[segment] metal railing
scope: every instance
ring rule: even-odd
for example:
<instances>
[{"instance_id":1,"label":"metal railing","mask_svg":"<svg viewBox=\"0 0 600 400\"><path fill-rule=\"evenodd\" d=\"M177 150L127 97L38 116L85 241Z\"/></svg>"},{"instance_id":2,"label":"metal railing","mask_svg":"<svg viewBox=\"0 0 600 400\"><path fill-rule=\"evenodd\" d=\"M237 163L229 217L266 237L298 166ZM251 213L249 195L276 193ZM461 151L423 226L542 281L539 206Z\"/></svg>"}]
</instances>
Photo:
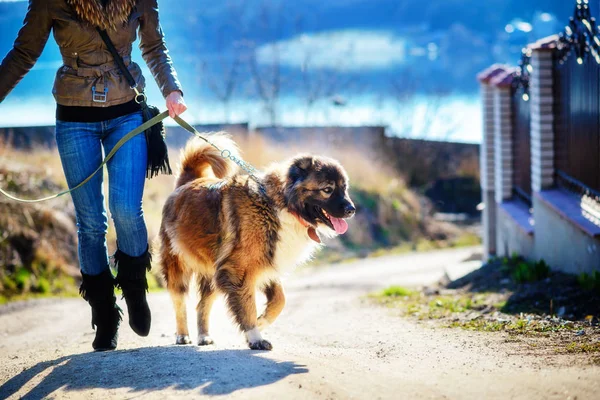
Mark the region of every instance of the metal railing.
<instances>
[{"instance_id":1,"label":"metal railing","mask_svg":"<svg viewBox=\"0 0 600 400\"><path fill-rule=\"evenodd\" d=\"M512 111L512 148L513 156L512 160L513 172L513 194L531 206L531 196L532 192L531 185L531 144L530 125L531 117L529 97L529 80L531 69L530 59L532 50L524 49L519 69L515 74L512 84L512 99L511 103Z\"/></svg>"},{"instance_id":2,"label":"metal railing","mask_svg":"<svg viewBox=\"0 0 600 400\"><path fill-rule=\"evenodd\" d=\"M575 192L585 193L590 190L600 192L600 32L590 13L587 1L578 1L575 12L564 32L560 35L554 58L554 128L555 134L554 157L557 180L564 182L568 177L570 187L581 185Z\"/></svg>"}]
</instances>

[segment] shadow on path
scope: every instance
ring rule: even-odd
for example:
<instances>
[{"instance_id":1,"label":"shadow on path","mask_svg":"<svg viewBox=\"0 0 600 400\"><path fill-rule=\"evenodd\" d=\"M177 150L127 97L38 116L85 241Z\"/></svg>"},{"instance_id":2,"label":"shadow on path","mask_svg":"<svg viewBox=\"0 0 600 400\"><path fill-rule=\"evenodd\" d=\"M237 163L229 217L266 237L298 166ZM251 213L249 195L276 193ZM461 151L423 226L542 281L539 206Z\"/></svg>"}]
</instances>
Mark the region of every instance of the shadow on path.
<instances>
[{"instance_id":1,"label":"shadow on path","mask_svg":"<svg viewBox=\"0 0 600 400\"><path fill-rule=\"evenodd\" d=\"M29 382L33 380L40 382L26 393L21 393L22 399L36 399L45 398L60 388L67 391L76 391L94 389L108 389L129 388L131 392L159 390L169 388L177 390L198 390L198 394L211 395L229 394L237 390L268 385L294 374L307 373L308 369L292 362L280 362L259 356L262 353L249 350L201 350L194 346L172 346L168 347L151 347L101 353L88 353L66 356L53 360L40 363L23 371L0 386L0 399L4 399L14 394ZM36 377L41 374L45 375L41 379Z\"/></svg>"}]
</instances>

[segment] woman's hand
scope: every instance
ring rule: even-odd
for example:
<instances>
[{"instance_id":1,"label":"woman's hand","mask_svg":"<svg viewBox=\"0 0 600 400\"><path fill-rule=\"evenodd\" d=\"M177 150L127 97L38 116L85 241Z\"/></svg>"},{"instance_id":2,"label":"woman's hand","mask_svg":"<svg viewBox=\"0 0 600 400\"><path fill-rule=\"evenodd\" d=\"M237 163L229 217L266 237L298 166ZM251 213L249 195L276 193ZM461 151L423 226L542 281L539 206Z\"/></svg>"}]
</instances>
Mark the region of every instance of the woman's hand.
<instances>
[{"instance_id":1,"label":"woman's hand","mask_svg":"<svg viewBox=\"0 0 600 400\"><path fill-rule=\"evenodd\" d=\"M173 118L181 114L187 110L187 107L184 100L181 91L173 91L167 96L166 101L166 105L169 112L170 117Z\"/></svg>"}]
</instances>

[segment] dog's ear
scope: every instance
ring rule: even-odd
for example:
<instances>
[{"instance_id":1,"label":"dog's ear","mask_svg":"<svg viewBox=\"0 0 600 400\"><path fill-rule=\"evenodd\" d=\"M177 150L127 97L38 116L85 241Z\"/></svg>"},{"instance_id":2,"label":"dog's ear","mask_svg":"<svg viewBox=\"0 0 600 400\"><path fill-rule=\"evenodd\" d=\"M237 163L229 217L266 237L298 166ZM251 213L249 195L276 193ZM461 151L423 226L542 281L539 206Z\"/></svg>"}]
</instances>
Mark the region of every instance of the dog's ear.
<instances>
[{"instance_id":1,"label":"dog's ear","mask_svg":"<svg viewBox=\"0 0 600 400\"><path fill-rule=\"evenodd\" d=\"M302 170L307 171L313 164L314 160L312 156L299 156L294 159L293 164L295 166Z\"/></svg>"},{"instance_id":2,"label":"dog's ear","mask_svg":"<svg viewBox=\"0 0 600 400\"><path fill-rule=\"evenodd\" d=\"M291 165L289 169L289 175L292 181L296 181L300 179L304 178L308 175L308 171L313 165L314 160L312 156L304 155L303 156L299 156L293 159Z\"/></svg>"}]
</instances>

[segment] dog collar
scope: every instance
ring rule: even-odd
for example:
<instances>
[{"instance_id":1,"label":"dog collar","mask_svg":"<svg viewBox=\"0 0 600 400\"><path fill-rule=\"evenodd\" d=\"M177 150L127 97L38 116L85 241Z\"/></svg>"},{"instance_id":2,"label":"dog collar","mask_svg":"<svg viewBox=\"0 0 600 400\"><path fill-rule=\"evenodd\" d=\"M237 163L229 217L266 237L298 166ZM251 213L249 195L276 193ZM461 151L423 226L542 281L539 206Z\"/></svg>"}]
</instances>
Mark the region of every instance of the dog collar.
<instances>
[{"instance_id":1,"label":"dog collar","mask_svg":"<svg viewBox=\"0 0 600 400\"><path fill-rule=\"evenodd\" d=\"M320 244L321 240L317 233L316 234L316 229L306 221L298 215L296 213L292 213L299 223L306 228L307 228L307 233L310 239Z\"/></svg>"}]
</instances>

